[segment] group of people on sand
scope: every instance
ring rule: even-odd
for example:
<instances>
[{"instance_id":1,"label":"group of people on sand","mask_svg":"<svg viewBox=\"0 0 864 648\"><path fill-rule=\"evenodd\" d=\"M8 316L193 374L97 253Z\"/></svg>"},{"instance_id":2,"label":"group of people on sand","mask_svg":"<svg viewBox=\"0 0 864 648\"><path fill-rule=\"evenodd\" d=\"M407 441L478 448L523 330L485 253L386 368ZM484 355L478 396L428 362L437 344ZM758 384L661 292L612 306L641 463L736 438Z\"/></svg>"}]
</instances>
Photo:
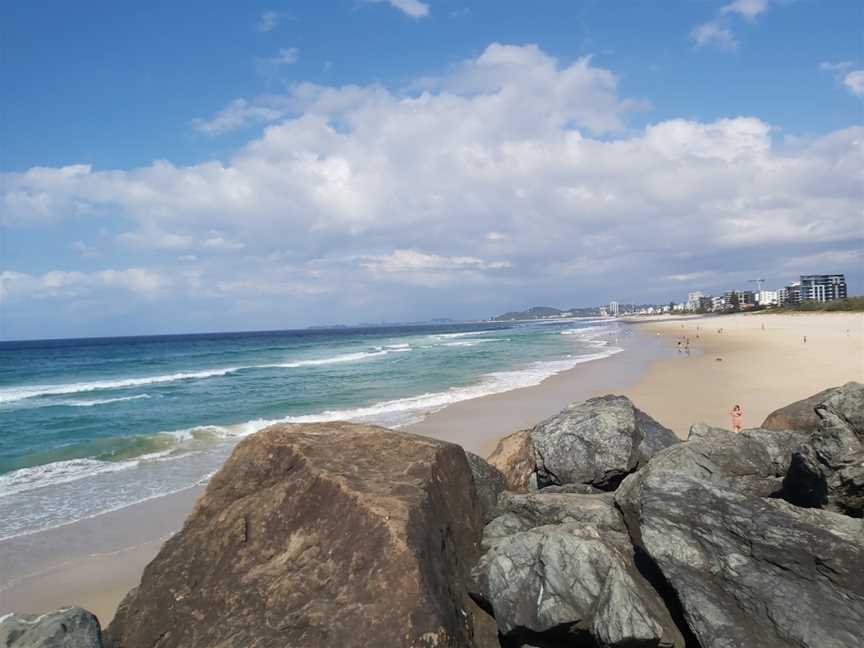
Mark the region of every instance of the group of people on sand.
<instances>
[{"instance_id":1,"label":"group of people on sand","mask_svg":"<svg viewBox=\"0 0 864 648\"><path fill-rule=\"evenodd\" d=\"M685 336L681 336L677 341L677 347L679 353L685 352L688 356L690 353L690 341L689 337Z\"/></svg>"}]
</instances>

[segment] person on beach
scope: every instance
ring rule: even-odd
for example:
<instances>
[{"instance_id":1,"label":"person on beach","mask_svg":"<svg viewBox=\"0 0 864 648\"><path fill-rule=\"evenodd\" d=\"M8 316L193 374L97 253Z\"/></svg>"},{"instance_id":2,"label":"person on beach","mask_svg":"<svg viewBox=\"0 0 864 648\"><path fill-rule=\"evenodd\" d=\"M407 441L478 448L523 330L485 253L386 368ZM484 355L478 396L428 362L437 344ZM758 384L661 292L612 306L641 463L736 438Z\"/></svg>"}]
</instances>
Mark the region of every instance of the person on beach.
<instances>
[{"instance_id":1,"label":"person on beach","mask_svg":"<svg viewBox=\"0 0 864 648\"><path fill-rule=\"evenodd\" d=\"M736 433L740 432L742 428L742 419L743 413L742 409L740 405L736 404L730 413L732 420L733 431Z\"/></svg>"}]
</instances>

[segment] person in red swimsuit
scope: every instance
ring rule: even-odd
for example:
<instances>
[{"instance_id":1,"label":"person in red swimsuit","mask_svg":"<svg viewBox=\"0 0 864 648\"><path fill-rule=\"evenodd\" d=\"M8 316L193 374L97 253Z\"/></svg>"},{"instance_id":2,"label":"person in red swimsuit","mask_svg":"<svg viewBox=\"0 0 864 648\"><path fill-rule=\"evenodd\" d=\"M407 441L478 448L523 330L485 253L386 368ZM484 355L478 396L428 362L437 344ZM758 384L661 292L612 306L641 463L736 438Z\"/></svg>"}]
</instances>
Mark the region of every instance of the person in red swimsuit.
<instances>
[{"instance_id":1,"label":"person in red swimsuit","mask_svg":"<svg viewBox=\"0 0 864 648\"><path fill-rule=\"evenodd\" d=\"M732 420L733 431L736 433L740 432L742 428L742 419L743 413L742 409L740 405L736 404L730 413Z\"/></svg>"}]
</instances>

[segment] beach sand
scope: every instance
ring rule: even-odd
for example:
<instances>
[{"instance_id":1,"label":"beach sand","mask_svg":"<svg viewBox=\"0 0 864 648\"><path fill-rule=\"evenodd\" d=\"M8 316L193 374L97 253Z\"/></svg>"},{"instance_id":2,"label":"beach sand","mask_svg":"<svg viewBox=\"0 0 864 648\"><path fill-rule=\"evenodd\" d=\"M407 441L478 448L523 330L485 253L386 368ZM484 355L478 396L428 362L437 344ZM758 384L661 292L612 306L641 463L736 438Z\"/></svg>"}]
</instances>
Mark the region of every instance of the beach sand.
<instances>
[{"instance_id":1,"label":"beach sand","mask_svg":"<svg viewBox=\"0 0 864 648\"><path fill-rule=\"evenodd\" d=\"M468 450L487 456L501 436L530 426L556 413L569 403L605 393L622 393L631 397L639 407L684 438L691 423L700 421L729 428L729 411L736 402L743 406L745 427L758 426L770 411L829 387L853 380L864 381L864 314L817 314L809 315L747 315L639 321L628 327L617 342L626 352L581 365L547 379L540 385L453 404L404 430L461 444ZM125 592L138 584L143 567L154 557L165 538L180 527L200 491L198 487L55 529L0 543L0 571L6 584L0 592L0 612L42 612L73 603L93 610L106 626ZM690 356L677 352L676 341L681 335L690 337Z\"/></svg>"},{"instance_id":2,"label":"beach sand","mask_svg":"<svg viewBox=\"0 0 864 648\"><path fill-rule=\"evenodd\" d=\"M864 381L864 313L821 313L817 314L745 314L677 320L647 321L634 325L650 332L677 351L673 358L656 361L635 385L625 387L622 391L642 409L685 439L691 423L704 422L717 427L731 428L730 410L736 404L743 406L743 427L758 427L772 411L825 389L852 381ZM681 336L689 337L691 354L678 353L676 343Z\"/></svg>"}]
</instances>

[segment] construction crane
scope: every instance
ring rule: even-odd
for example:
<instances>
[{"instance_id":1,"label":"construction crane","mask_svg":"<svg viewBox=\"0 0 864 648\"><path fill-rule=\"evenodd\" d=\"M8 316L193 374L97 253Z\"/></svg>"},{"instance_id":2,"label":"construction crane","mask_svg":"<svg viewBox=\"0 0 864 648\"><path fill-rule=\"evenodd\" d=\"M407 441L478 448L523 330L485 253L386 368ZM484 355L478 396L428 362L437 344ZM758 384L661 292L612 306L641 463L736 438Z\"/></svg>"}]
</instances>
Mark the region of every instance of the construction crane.
<instances>
[{"instance_id":1,"label":"construction crane","mask_svg":"<svg viewBox=\"0 0 864 648\"><path fill-rule=\"evenodd\" d=\"M762 284L765 280L764 278L760 278L758 279L752 279L748 280L748 282L757 284L757 292L761 293L762 291Z\"/></svg>"}]
</instances>

